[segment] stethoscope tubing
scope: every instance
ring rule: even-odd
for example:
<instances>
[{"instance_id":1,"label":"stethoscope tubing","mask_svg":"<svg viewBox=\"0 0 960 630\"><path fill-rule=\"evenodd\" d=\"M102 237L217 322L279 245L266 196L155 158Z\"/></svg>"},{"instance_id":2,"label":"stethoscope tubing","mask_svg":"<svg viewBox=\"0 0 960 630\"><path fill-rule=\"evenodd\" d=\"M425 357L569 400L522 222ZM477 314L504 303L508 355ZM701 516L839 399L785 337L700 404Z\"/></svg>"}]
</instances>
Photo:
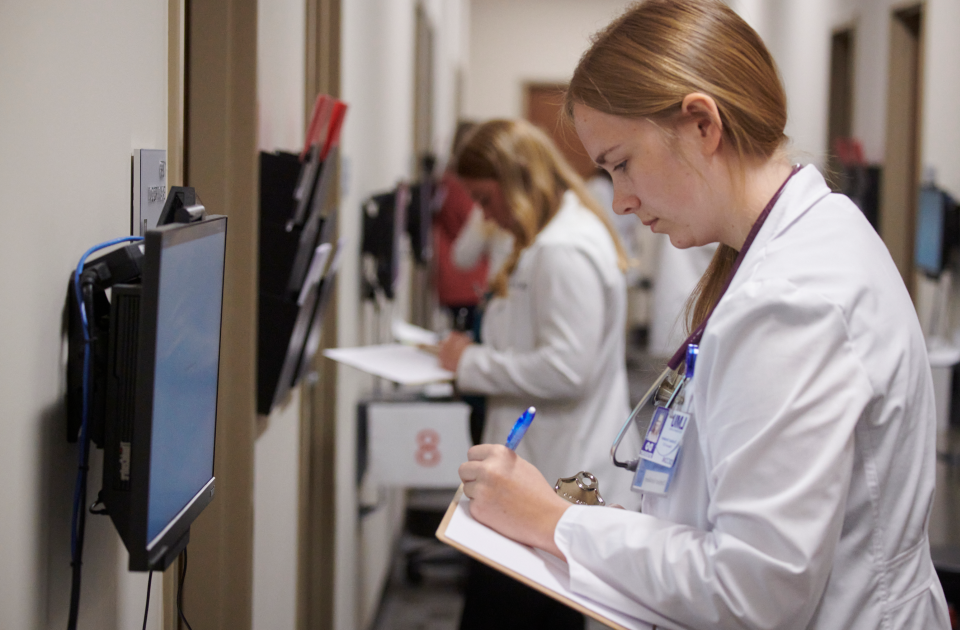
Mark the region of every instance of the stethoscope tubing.
<instances>
[{"instance_id":1,"label":"stethoscope tubing","mask_svg":"<svg viewBox=\"0 0 960 630\"><path fill-rule=\"evenodd\" d=\"M633 409L619 431L611 448L611 455L614 465L635 472L639 458L625 462L622 462L617 459L617 451L628 429L641 411L656 395L660 387L673 371L670 367L667 367L659 376ZM674 395L679 389L679 387L675 390ZM670 402L674 399L671 395Z\"/></svg>"}]
</instances>

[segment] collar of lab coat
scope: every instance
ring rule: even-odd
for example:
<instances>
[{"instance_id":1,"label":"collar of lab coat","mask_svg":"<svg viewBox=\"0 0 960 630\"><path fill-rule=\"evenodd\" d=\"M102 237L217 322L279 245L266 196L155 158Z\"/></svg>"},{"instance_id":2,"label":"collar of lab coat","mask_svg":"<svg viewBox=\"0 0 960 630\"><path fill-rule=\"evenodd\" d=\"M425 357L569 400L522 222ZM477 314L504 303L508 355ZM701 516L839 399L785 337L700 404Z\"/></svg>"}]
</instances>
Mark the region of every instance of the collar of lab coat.
<instances>
[{"instance_id":1,"label":"collar of lab coat","mask_svg":"<svg viewBox=\"0 0 960 630\"><path fill-rule=\"evenodd\" d=\"M765 258L767 245L784 232L815 205L831 192L824 179L814 165L807 165L794 175L787 183L745 257L727 292L732 290L751 276L754 269Z\"/></svg>"},{"instance_id":2,"label":"collar of lab coat","mask_svg":"<svg viewBox=\"0 0 960 630\"><path fill-rule=\"evenodd\" d=\"M596 249L593 234L585 234L582 212L590 212L583 205L576 193L568 189L562 196L560 208L543 229L540 231L530 249L549 243L558 243L563 242L589 250ZM598 225L603 225L598 221Z\"/></svg>"},{"instance_id":3,"label":"collar of lab coat","mask_svg":"<svg viewBox=\"0 0 960 630\"><path fill-rule=\"evenodd\" d=\"M567 190L562 194L560 207L556 213L542 230L538 237L545 236L549 237L551 232L563 230L571 219L570 215L583 206L575 192L571 190Z\"/></svg>"}]
</instances>

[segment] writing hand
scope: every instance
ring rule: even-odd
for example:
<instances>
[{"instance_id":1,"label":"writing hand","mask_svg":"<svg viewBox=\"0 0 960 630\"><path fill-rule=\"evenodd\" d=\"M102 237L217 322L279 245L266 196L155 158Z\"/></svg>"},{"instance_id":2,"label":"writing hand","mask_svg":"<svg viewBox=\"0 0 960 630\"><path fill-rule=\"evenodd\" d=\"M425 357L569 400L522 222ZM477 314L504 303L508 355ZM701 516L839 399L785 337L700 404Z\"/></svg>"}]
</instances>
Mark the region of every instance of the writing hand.
<instances>
[{"instance_id":1,"label":"writing hand","mask_svg":"<svg viewBox=\"0 0 960 630\"><path fill-rule=\"evenodd\" d=\"M465 334L458 332L452 332L448 337L441 342L438 349L438 358L440 366L444 369L454 372L456 372L461 357L465 349L473 343L471 337Z\"/></svg>"},{"instance_id":2,"label":"writing hand","mask_svg":"<svg viewBox=\"0 0 960 630\"><path fill-rule=\"evenodd\" d=\"M470 513L476 520L508 537L525 544L543 549L564 560L564 556L554 542L554 533L557 523L571 504L559 497L537 468L503 445L481 444L468 449L468 461L460 466L459 475L464 485L464 492L470 499Z\"/></svg>"}]
</instances>

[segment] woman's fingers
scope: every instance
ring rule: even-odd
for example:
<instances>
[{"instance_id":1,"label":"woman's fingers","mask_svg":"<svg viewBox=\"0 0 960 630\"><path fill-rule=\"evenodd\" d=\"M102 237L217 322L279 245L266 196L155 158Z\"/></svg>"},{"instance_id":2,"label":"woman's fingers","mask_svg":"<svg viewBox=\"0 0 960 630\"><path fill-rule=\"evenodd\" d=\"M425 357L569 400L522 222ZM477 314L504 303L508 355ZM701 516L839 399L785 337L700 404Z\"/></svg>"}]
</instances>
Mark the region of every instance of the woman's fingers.
<instances>
[{"instance_id":1,"label":"woman's fingers","mask_svg":"<svg viewBox=\"0 0 960 630\"><path fill-rule=\"evenodd\" d=\"M468 461L482 461L498 454L507 455L501 451L505 451L508 453L513 453L503 445L487 444L479 444L471 447L468 451Z\"/></svg>"},{"instance_id":2,"label":"woman's fingers","mask_svg":"<svg viewBox=\"0 0 960 630\"><path fill-rule=\"evenodd\" d=\"M482 476L495 478L503 476L517 458L516 454L502 445L481 444L471 447L468 451L468 461L460 465L458 473L464 483L477 481Z\"/></svg>"},{"instance_id":3,"label":"woman's fingers","mask_svg":"<svg viewBox=\"0 0 960 630\"><path fill-rule=\"evenodd\" d=\"M504 446L487 444L472 447L469 452L470 460L462 464L459 469L465 495L470 498L470 511L474 519L515 540L545 549L563 559L553 540L553 533L557 522L570 504L558 497L537 469Z\"/></svg>"},{"instance_id":4,"label":"woman's fingers","mask_svg":"<svg viewBox=\"0 0 960 630\"><path fill-rule=\"evenodd\" d=\"M455 372L458 366L460 358L463 352L472 342L471 337L462 333L456 332L452 332L440 345L438 351L438 359L441 366L445 369Z\"/></svg>"},{"instance_id":5,"label":"woman's fingers","mask_svg":"<svg viewBox=\"0 0 960 630\"><path fill-rule=\"evenodd\" d=\"M472 482L477 480L481 471L482 466L476 462L472 461L467 461L459 466L458 473L462 482L467 483Z\"/></svg>"}]
</instances>

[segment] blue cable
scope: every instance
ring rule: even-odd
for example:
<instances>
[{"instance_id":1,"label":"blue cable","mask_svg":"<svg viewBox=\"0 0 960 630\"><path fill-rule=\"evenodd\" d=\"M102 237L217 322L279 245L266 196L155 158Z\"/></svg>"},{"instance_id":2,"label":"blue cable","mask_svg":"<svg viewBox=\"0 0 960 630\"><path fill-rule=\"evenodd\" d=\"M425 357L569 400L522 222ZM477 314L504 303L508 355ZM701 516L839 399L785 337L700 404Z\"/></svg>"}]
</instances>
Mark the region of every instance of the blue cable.
<instances>
[{"instance_id":1,"label":"blue cable","mask_svg":"<svg viewBox=\"0 0 960 630\"><path fill-rule=\"evenodd\" d=\"M128 236L114 239L97 245L87 250L80 259L74 277L74 287L80 315L84 341L84 353L82 383L82 405L81 426L78 439L79 449L79 466L74 495L71 534L71 558L75 563L77 553L79 513L82 508L80 504L84 477L83 472L87 465L88 448L86 439L89 408L89 380L90 364L90 336L89 325L80 284L80 278L87 258L94 252L120 243L142 241L144 237L136 236Z\"/></svg>"}]
</instances>

